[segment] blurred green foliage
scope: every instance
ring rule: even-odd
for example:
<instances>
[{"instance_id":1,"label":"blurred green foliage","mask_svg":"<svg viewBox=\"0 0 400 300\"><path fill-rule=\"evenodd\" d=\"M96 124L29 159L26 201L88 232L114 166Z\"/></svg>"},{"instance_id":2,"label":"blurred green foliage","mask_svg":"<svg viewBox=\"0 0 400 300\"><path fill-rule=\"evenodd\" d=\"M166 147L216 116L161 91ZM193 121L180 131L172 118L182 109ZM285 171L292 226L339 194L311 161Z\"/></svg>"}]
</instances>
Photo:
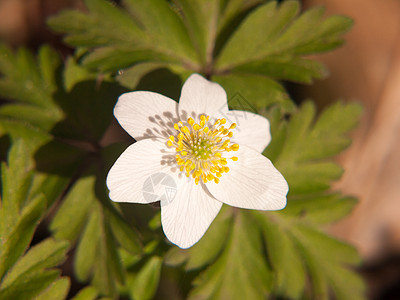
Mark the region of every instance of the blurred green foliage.
<instances>
[{"instance_id":1,"label":"blurred green foliage","mask_svg":"<svg viewBox=\"0 0 400 300\"><path fill-rule=\"evenodd\" d=\"M309 55L331 50L343 43L343 34L352 26L352 20L342 16L323 17L324 9L319 7L300 13L299 1L226 0L126 0L120 5L104 0L86 0L86 11L65 11L49 19L51 29L65 34L65 42L76 49L74 56L62 60L55 50L43 45L36 55L25 49L12 51L5 45L0 46L0 96L8 101L0 105L0 136L11 141L7 162L2 163L0 215L0 299L66 299L71 281L85 285L73 299L119 298L144 299L174 297L200 299L265 299L268 295L273 298L302 299L362 299L365 285L353 269L361 262L353 247L324 234L325 226L342 218L352 210L355 200L330 190L331 183L341 177L342 170L332 159L350 144L347 134L357 123L361 110L358 105L337 103L317 116L312 101L297 107L286 92L281 80L310 83L327 75L325 67ZM125 91L137 89L160 92L177 100L184 80L195 71L223 85L231 100L238 95L271 121L272 142L264 153L284 175L290 186L287 208L280 212L261 212L224 207L201 241L187 251L168 244L160 228L158 209L139 205L117 205L109 200L104 182L107 171L127 144L104 144L104 137L113 119L112 109L118 96ZM40 224L49 229L48 238L34 238ZM73 272L64 271L72 264ZM63 276L57 266L63 268Z\"/></svg>"}]
</instances>

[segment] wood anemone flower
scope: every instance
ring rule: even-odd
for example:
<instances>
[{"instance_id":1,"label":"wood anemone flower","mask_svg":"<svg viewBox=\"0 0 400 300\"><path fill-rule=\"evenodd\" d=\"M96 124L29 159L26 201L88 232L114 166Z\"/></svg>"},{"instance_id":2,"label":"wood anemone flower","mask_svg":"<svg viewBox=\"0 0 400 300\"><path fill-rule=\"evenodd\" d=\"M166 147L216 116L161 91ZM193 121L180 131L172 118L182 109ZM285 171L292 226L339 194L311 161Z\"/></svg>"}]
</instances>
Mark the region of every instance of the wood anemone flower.
<instances>
[{"instance_id":1,"label":"wood anemone flower","mask_svg":"<svg viewBox=\"0 0 400 300\"><path fill-rule=\"evenodd\" d=\"M137 142L127 148L113 165L107 177L107 185L110 191L109 197L115 202L146 203L160 201L161 209L161 222L165 234L171 242L182 248L188 248L200 240L221 208L223 203L239 208L263 210L278 210L285 207L288 185L285 179L267 158L261 154L271 139L269 121L262 116L248 112L228 109L226 93L220 85L209 81L197 74L192 74L183 85L179 103L167 97L153 92L137 91L123 94L119 98L114 110L114 114L120 124Z\"/></svg>"}]
</instances>

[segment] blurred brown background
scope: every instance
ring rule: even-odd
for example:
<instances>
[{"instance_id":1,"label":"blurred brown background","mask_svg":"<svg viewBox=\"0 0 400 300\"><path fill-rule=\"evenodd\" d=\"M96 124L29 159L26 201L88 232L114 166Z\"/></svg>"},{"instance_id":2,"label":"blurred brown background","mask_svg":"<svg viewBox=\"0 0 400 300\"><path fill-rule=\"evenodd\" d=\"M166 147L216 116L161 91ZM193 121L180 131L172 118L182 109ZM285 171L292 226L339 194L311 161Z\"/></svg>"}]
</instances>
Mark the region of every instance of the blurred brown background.
<instances>
[{"instance_id":1,"label":"blurred brown background","mask_svg":"<svg viewBox=\"0 0 400 300\"><path fill-rule=\"evenodd\" d=\"M400 0L377 1L373 0L304 0L304 7L323 4L327 9L327 14L339 13L352 17L355 22L354 28L346 35L347 43L341 48L333 52L317 57L327 65L331 72L329 79L317 81L311 86L294 86L295 97L299 99L311 97L322 107L340 98L349 101L353 100L362 102L365 108L364 116L358 129L353 132L354 143L339 159L345 170L344 176L334 187L359 198L359 204L350 216L330 229L333 234L354 244L365 259L364 266L361 270L370 284L369 297L375 299L400 299ZM24 45L34 48L43 43L51 43L64 53L69 50L46 27L44 20L49 16L66 7L83 8L81 0L0 0L0 39L14 46Z\"/></svg>"},{"instance_id":2,"label":"blurred brown background","mask_svg":"<svg viewBox=\"0 0 400 300\"><path fill-rule=\"evenodd\" d=\"M365 108L365 114L361 124L354 134L353 146L340 158L346 171L342 179L335 187L360 198L360 203L352 216L334 228L333 232L353 242L367 259L377 258L384 251L400 251L400 0L386 1L359 0L347 1L339 0L331 1L311 0L306 2L307 6L322 3L328 8L328 13L341 13L351 16L355 22L355 27L346 35L347 41L345 46L334 52L320 57L332 72L328 80L321 81L304 90L321 103L342 97L347 100L356 100L362 102Z\"/></svg>"},{"instance_id":3,"label":"blurred brown background","mask_svg":"<svg viewBox=\"0 0 400 300\"><path fill-rule=\"evenodd\" d=\"M13 46L28 45L26 46L36 47L43 43L58 43L59 39L56 39L54 35L49 31L45 24L45 21L47 17L65 8L84 8L83 1L79 0L0 0L0 40L5 41Z\"/></svg>"},{"instance_id":4,"label":"blurred brown background","mask_svg":"<svg viewBox=\"0 0 400 300\"><path fill-rule=\"evenodd\" d=\"M327 8L327 14L337 13L348 15L356 21L353 28L346 36L347 44L334 52L318 57L327 65L332 75L326 80L316 82L312 87L300 88L302 96L311 96L322 105L340 98L362 102L365 109L364 116L358 129L353 132L353 144L339 159L345 170L344 177L334 186L345 193L358 196L359 204L350 216L331 229L334 234L354 244L358 249L366 261L363 270L370 284L370 297L378 299L400 299L400 87L400 1L396 0L377 1L371 0L306 0L305 7L322 4Z\"/></svg>"}]
</instances>

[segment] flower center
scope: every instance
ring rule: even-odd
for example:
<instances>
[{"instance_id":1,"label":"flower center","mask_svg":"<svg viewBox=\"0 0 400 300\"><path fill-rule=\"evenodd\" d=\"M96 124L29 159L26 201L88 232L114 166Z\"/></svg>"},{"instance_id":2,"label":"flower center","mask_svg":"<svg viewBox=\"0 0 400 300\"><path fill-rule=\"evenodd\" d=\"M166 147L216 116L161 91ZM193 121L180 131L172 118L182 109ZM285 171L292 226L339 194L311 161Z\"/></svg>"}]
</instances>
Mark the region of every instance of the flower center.
<instances>
[{"instance_id":1,"label":"flower center","mask_svg":"<svg viewBox=\"0 0 400 300\"><path fill-rule=\"evenodd\" d=\"M237 156L226 157L226 154L231 151L236 151L240 148L238 144L232 144L230 139L233 135L232 130L237 126L234 122L228 129L223 126L226 122L226 119L217 119L212 126L208 126L209 116L201 115L199 124L194 122L193 118L187 118L188 127L180 121L174 124L174 129L177 130L177 135L170 135L167 145L176 149L176 161L181 171L185 173L187 177L192 176L195 180L196 185L201 179L204 183L214 180L215 183L218 183L221 176L229 171L229 167L227 167L227 159L238 160Z\"/></svg>"}]
</instances>

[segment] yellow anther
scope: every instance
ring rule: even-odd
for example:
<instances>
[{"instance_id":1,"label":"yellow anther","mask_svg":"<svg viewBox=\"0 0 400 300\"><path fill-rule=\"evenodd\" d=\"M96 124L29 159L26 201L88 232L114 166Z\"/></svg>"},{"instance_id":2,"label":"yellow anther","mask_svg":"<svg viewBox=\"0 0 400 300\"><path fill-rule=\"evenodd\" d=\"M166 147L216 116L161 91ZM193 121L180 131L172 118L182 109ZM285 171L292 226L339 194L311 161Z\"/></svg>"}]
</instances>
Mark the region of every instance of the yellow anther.
<instances>
[{"instance_id":1,"label":"yellow anther","mask_svg":"<svg viewBox=\"0 0 400 300\"><path fill-rule=\"evenodd\" d=\"M231 157L231 158L233 161L237 161L238 159L238 157Z\"/></svg>"},{"instance_id":2,"label":"yellow anther","mask_svg":"<svg viewBox=\"0 0 400 300\"><path fill-rule=\"evenodd\" d=\"M232 150L234 151L238 151L239 149L239 145L237 144L233 144L231 147Z\"/></svg>"},{"instance_id":3,"label":"yellow anther","mask_svg":"<svg viewBox=\"0 0 400 300\"><path fill-rule=\"evenodd\" d=\"M225 147L229 144L230 140L225 140L221 146L221 147Z\"/></svg>"},{"instance_id":4,"label":"yellow anther","mask_svg":"<svg viewBox=\"0 0 400 300\"><path fill-rule=\"evenodd\" d=\"M174 129L178 132L174 135L169 136L166 144L170 147L174 146L176 151L176 163L182 173L183 171L185 175L194 179L196 184L212 181L219 184L219 177L231 170L227 166L227 158L223 156L228 152L232 151L236 151L240 148L238 144L231 144L230 138L233 137L233 132L229 131L236 127L236 123L232 123L228 129L223 126L227 122L225 118L215 120L214 125L210 126L209 123L210 117L206 115L199 115L200 122L196 124L194 118L190 117L187 120L186 126L180 121L173 125ZM231 157L228 159L237 160L237 157Z\"/></svg>"},{"instance_id":5,"label":"yellow anther","mask_svg":"<svg viewBox=\"0 0 400 300\"><path fill-rule=\"evenodd\" d=\"M181 131L187 134L191 133L190 132L189 128L187 126L183 126L181 129Z\"/></svg>"}]
</instances>

